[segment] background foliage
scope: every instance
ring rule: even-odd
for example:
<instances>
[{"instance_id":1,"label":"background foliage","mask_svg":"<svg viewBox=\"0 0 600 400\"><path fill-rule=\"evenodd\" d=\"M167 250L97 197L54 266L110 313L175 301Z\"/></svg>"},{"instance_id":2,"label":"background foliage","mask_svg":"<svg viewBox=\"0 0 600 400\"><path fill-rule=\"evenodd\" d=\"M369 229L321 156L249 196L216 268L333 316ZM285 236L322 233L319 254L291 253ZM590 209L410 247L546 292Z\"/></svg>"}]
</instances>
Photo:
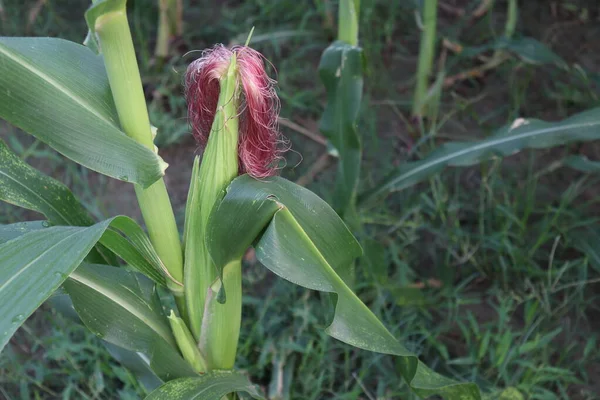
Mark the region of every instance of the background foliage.
<instances>
[{"instance_id":1,"label":"background foliage","mask_svg":"<svg viewBox=\"0 0 600 400\"><path fill-rule=\"evenodd\" d=\"M597 145L589 143L552 149L526 151L502 161L492 160L476 167L449 170L426 181L363 206L357 218L364 224L362 235L367 257L357 264L355 288L391 331L428 365L445 375L476 381L483 389L498 393L507 389L531 399L593 399L599 391L600 357L598 350L598 286L600 271L596 166L580 157L599 158ZM592 2L567 0L521 2L515 37L516 42L499 42L506 18L506 2L497 0L492 11L476 15L480 1L440 1L437 62L446 53L445 80L482 65L479 56L501 48L510 50L511 57L475 78L455 80L443 88L436 123L410 121L411 101L419 44L414 2L363 0L361 6L361 43L367 62L363 103L360 110L358 132L365 147L359 192L366 192L405 161L415 161L448 140L465 142L487 138L501 126L520 116L554 121L598 105L599 8ZM335 39L335 1L185 1L185 36L174 45L176 55L159 66L152 58L158 10L139 0L131 2L131 21L153 125L158 126L161 155L170 164L167 182L178 217L182 218L193 156L198 150L188 133L181 83L183 70L194 55L184 56L187 51L202 49L217 42L243 42L251 26L256 26L253 43L277 68L283 116L295 124L283 123L282 128L293 144L283 174L332 201L336 168L324 145L300 133L301 128L317 134L326 94L317 72L321 52ZM238 364L275 399L347 399L410 398L405 387L398 386L399 372L395 359L354 349L327 336L323 331L332 299L288 284L256 265L251 254L245 259L243 323ZM139 398L145 390L87 331L45 307L28 320L0 357L0 396L8 398ZM140 217L131 186L83 169L57 155L52 149L6 124L0 124L0 136L24 160L67 184L98 219L121 213ZM81 42L87 31L82 16L89 2L0 0L0 35L58 36ZM1 204L3 223L39 219L39 215ZM459 54L444 50L443 37L465 49ZM561 167L565 164L580 167L581 172Z\"/></svg>"}]
</instances>

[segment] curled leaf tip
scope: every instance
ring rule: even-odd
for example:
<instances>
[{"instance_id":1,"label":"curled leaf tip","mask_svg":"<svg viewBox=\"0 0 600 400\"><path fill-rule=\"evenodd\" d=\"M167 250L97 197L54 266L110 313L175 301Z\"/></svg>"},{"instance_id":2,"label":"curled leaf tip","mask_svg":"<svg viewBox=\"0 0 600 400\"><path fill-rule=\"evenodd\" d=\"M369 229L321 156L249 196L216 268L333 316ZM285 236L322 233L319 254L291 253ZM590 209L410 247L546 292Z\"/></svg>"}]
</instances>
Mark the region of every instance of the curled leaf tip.
<instances>
[{"instance_id":1,"label":"curled leaf tip","mask_svg":"<svg viewBox=\"0 0 600 400\"><path fill-rule=\"evenodd\" d=\"M237 64L237 78L241 94L238 109L240 121L238 152L240 173L247 173L256 178L264 178L275 174L283 153L287 148L287 143L279 133L277 121L280 107L279 99L275 89L275 80L269 77L265 69L264 58L259 52L247 46L235 46L231 50L219 44L212 48L204 51L201 57L190 64L187 70L185 80L188 115L194 136L201 146L206 146L217 107L220 90L219 80L226 74L230 63L234 54Z\"/></svg>"}]
</instances>

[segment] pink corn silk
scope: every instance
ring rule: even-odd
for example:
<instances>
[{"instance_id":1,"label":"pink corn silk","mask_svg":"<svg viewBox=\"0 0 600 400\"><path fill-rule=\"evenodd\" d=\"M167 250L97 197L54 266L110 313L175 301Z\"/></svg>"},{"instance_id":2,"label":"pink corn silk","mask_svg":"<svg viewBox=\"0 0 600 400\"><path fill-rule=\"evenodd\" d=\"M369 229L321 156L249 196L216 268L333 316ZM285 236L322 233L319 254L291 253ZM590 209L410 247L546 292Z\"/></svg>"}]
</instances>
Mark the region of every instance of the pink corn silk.
<instances>
[{"instance_id":1,"label":"pink corn silk","mask_svg":"<svg viewBox=\"0 0 600 400\"><path fill-rule=\"evenodd\" d=\"M238 46L228 49L220 44L203 52L202 56L190 64L186 72L185 82L189 121L193 130L193 134L200 145L204 147L207 143L217 106L220 91L219 80L227 72L232 54L236 54L242 93L238 114L240 118L238 153L240 174L247 173L256 178L263 178L275 174L282 150L280 146L283 142L278 131L277 120L280 105L275 89L275 81L268 76L265 70L263 56L255 50L245 46Z\"/></svg>"}]
</instances>

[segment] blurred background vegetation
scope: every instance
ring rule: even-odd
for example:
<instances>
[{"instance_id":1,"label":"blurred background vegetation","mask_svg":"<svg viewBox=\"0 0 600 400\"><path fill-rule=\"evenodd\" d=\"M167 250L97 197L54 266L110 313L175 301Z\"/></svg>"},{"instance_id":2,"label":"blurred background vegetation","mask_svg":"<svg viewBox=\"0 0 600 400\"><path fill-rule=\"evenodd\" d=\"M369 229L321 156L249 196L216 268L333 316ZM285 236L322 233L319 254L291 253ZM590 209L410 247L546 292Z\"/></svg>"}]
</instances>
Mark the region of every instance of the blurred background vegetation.
<instances>
[{"instance_id":1,"label":"blurred background vegetation","mask_svg":"<svg viewBox=\"0 0 600 400\"><path fill-rule=\"evenodd\" d=\"M484 390L517 399L600 399L599 309L600 243L597 166L588 173L561 168L568 155L600 156L597 143L531 151L465 169L452 169L359 211L365 255L357 265L356 291L399 339L435 370L458 379L476 381ZM444 72L436 90L435 117L414 119L412 101L421 32L420 1L361 0L360 41L366 55L365 92L358 125L364 148L360 189L364 191L405 161L417 159L443 142L484 138L521 115L553 121L599 105L600 63L600 6L597 1L537 0L520 1L513 43L502 45L501 61L489 65L506 27L508 3L502 0L439 0L434 70ZM182 222L193 156L200 151L189 133L182 82L186 65L214 43L243 43L251 27L255 27L252 45L270 59L278 81L282 118L281 129L292 145L283 174L331 201L336 160L329 155L318 129L326 94L316 72L321 54L336 35L337 0L184 0L184 34L170 42L169 56L161 60L154 56L158 16L157 1L129 0L130 18L152 122L158 129L157 143L170 166L165 178L178 218ZM331 299L284 282L256 264L249 253L244 274L244 311L238 365L274 399L412 399L400 378L394 358L361 351L336 341L323 333L332 309ZM27 321L0 356L0 399L135 399L143 396L145 390L128 371L112 360L105 346L83 328L45 306ZM65 183L98 218L127 213L141 221L132 186L83 169L21 131L0 121L0 136L22 159ZM53 36L81 42L87 33L83 15L90 2L83 0L0 0L0 34L6 36ZM35 214L1 203L1 223L37 218Z\"/></svg>"}]
</instances>

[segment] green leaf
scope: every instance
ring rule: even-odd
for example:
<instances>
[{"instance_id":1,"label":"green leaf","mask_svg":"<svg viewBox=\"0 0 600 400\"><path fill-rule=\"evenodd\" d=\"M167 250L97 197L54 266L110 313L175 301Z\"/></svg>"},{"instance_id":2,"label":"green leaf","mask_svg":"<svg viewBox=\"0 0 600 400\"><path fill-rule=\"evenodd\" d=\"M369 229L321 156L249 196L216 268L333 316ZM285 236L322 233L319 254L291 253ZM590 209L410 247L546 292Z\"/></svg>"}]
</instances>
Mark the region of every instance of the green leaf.
<instances>
[{"instance_id":1,"label":"green leaf","mask_svg":"<svg viewBox=\"0 0 600 400\"><path fill-rule=\"evenodd\" d=\"M111 224L111 229L106 231L99 242L125 261L128 265L144 274L155 282L163 286L167 286L166 277L177 284L176 285L182 286L182 284L174 279L169 273L166 267L156 252L150 240L143 230L135 221L128 217L121 217ZM124 236L120 235L121 232Z\"/></svg>"},{"instance_id":2,"label":"green leaf","mask_svg":"<svg viewBox=\"0 0 600 400\"><path fill-rule=\"evenodd\" d=\"M600 162L591 160L585 156L581 155L573 155L568 157L564 160L564 164L569 167L578 171L586 173L595 173L600 172Z\"/></svg>"},{"instance_id":3,"label":"green leaf","mask_svg":"<svg viewBox=\"0 0 600 400\"><path fill-rule=\"evenodd\" d=\"M199 377L193 378L184 378L171 381L161 386L146 397L146 400L161 400L165 399L174 400L202 399L203 400L219 400L228 394L238 392L245 392L256 399L263 399L257 388L248 381L247 377L238 372L232 371L213 371Z\"/></svg>"},{"instance_id":4,"label":"green leaf","mask_svg":"<svg viewBox=\"0 0 600 400\"><path fill-rule=\"evenodd\" d=\"M105 340L128 350L145 353L150 360L150 368L164 381L185 376L196 376L195 372L179 354L176 344L156 292L156 287L143 276L118 268L106 266L82 264L78 269L74 271L64 285L72 300L76 311L83 322L93 333Z\"/></svg>"},{"instance_id":5,"label":"green leaf","mask_svg":"<svg viewBox=\"0 0 600 400\"><path fill-rule=\"evenodd\" d=\"M510 39L501 36L497 41L487 43L480 46L466 47L460 52L460 56L473 58L484 52L494 50L506 50L511 52L520 58L525 63L538 65L553 64L561 68L566 68L568 64L562 58L552 51L549 47L535 39L530 37L526 37Z\"/></svg>"},{"instance_id":6,"label":"green leaf","mask_svg":"<svg viewBox=\"0 0 600 400\"><path fill-rule=\"evenodd\" d=\"M144 388L147 393L159 387L163 383L150 368L148 357L141 353L128 350L103 340L104 345L113 358L126 367L129 372L133 373L138 381ZM70 297L64 290L59 294L55 293L48 299L46 303L66 317L76 323L83 324L77 313Z\"/></svg>"},{"instance_id":7,"label":"green leaf","mask_svg":"<svg viewBox=\"0 0 600 400\"><path fill-rule=\"evenodd\" d=\"M24 321L28 317L49 297L81 262L100 238L112 220L108 220L89 227L54 227L32 231L0 245L0 312L0 350L5 346L11 336Z\"/></svg>"},{"instance_id":8,"label":"green leaf","mask_svg":"<svg viewBox=\"0 0 600 400\"><path fill-rule=\"evenodd\" d=\"M18 157L0 139L0 200L24 208L44 214L51 224L58 225L89 226L94 224L94 220L66 186L34 169ZM116 259L100 245L88 255L90 262L106 262L110 264L116 264Z\"/></svg>"},{"instance_id":9,"label":"green leaf","mask_svg":"<svg viewBox=\"0 0 600 400\"><path fill-rule=\"evenodd\" d=\"M387 194L392 191L402 190L425 180L449 166L458 167L475 165L486 160L512 155L524 149L536 149L553 147L576 141L588 141L600 139L600 108L596 108L575 115L560 122L549 122L533 119L517 119L511 125L503 127L493 135L483 140L471 142L452 142L444 144L421 160L404 163L377 186L360 196L359 203L363 204Z\"/></svg>"},{"instance_id":10,"label":"green leaf","mask_svg":"<svg viewBox=\"0 0 600 400\"><path fill-rule=\"evenodd\" d=\"M48 38L5 38L0 38L0 117L38 138L65 156L91 169L115 178L140 184L146 188L162 176L166 165L158 155L128 137L120 130L116 113L102 59L84 46L60 39Z\"/></svg>"},{"instance_id":11,"label":"green leaf","mask_svg":"<svg viewBox=\"0 0 600 400\"><path fill-rule=\"evenodd\" d=\"M311 192L282 178L271 178L265 181L257 181L245 175L234 180L227 190L226 196L214 209L209 220L207 246L219 271L230 261L240 256L253 242L258 260L274 273L289 281L307 288L337 294L337 303L333 320L326 330L328 334L346 343L366 350L399 356L402 374L414 392L421 396L438 394L450 399L479 399L480 395L476 385L469 383L461 383L445 378L429 369L401 344L396 339L352 291L340 276L348 271L348 267L361 252L359 245L337 214L326 203Z\"/></svg>"},{"instance_id":12,"label":"green leaf","mask_svg":"<svg viewBox=\"0 0 600 400\"><path fill-rule=\"evenodd\" d=\"M362 49L340 41L336 41L325 50L322 56L319 67L319 73L327 92L327 103L320 124L320 129L337 150L339 155L338 170L333 201L334 207L341 215L345 215L354 205L360 172L361 158L361 144L357 129L357 120L361 102L363 85L363 71L364 59Z\"/></svg>"},{"instance_id":13,"label":"green leaf","mask_svg":"<svg viewBox=\"0 0 600 400\"><path fill-rule=\"evenodd\" d=\"M150 368L144 356L139 353L127 350L113 344L107 342L103 342L106 348L112 357L116 359L120 364L126 367L129 372L135 375L138 383L140 383L146 392L150 392L156 389L163 383Z\"/></svg>"},{"instance_id":14,"label":"green leaf","mask_svg":"<svg viewBox=\"0 0 600 400\"><path fill-rule=\"evenodd\" d=\"M94 220L66 186L55 180L41 173L24 162L9 149L4 142L0 140L0 199L8 203L44 214L53 225L88 226L94 224Z\"/></svg>"},{"instance_id":15,"label":"green leaf","mask_svg":"<svg viewBox=\"0 0 600 400\"><path fill-rule=\"evenodd\" d=\"M0 140L0 200L44 214L52 224L61 225L89 226L94 224L94 220L66 186L34 169L12 153L4 143ZM107 248L122 259L132 267L143 273L161 285L166 285L165 276L171 277L157 254L148 237L135 221L127 217L121 217L114 220L110 229L105 232L100 241L105 247L97 246L99 254L93 253L96 257L88 260L93 262L105 260L110 264L116 264L113 255L107 252Z\"/></svg>"},{"instance_id":16,"label":"green leaf","mask_svg":"<svg viewBox=\"0 0 600 400\"><path fill-rule=\"evenodd\" d=\"M583 227L585 228L578 229L573 232L569 232L568 238L573 247L582 252L588 258L590 265L596 272L600 273L600 231L591 227Z\"/></svg>"},{"instance_id":17,"label":"green leaf","mask_svg":"<svg viewBox=\"0 0 600 400\"><path fill-rule=\"evenodd\" d=\"M553 64L561 68L566 68L567 64L563 59L551 50L548 46L537 40L531 37L521 37L523 38L510 39L508 40L504 38L498 42L495 49L503 49L513 52L525 62L531 64L543 65L546 64Z\"/></svg>"},{"instance_id":18,"label":"green leaf","mask_svg":"<svg viewBox=\"0 0 600 400\"><path fill-rule=\"evenodd\" d=\"M247 175L242 175L234 180L228 188L226 197L213 211L209 219L207 241L210 253L216 265L221 267L231 261L239 259L271 220L274 214L284 205L292 210L297 220L339 276L346 278L352 275L351 266L353 260L363 254L360 246L349 230L329 205L312 192L283 178L275 177L262 181L256 180ZM227 246L220 245L227 242Z\"/></svg>"},{"instance_id":19,"label":"green leaf","mask_svg":"<svg viewBox=\"0 0 600 400\"><path fill-rule=\"evenodd\" d=\"M22 222L11 224L6 224L0 225L0 244L2 244L30 232L43 229L48 227L49 225L47 221L30 221L26 222Z\"/></svg>"}]
</instances>

